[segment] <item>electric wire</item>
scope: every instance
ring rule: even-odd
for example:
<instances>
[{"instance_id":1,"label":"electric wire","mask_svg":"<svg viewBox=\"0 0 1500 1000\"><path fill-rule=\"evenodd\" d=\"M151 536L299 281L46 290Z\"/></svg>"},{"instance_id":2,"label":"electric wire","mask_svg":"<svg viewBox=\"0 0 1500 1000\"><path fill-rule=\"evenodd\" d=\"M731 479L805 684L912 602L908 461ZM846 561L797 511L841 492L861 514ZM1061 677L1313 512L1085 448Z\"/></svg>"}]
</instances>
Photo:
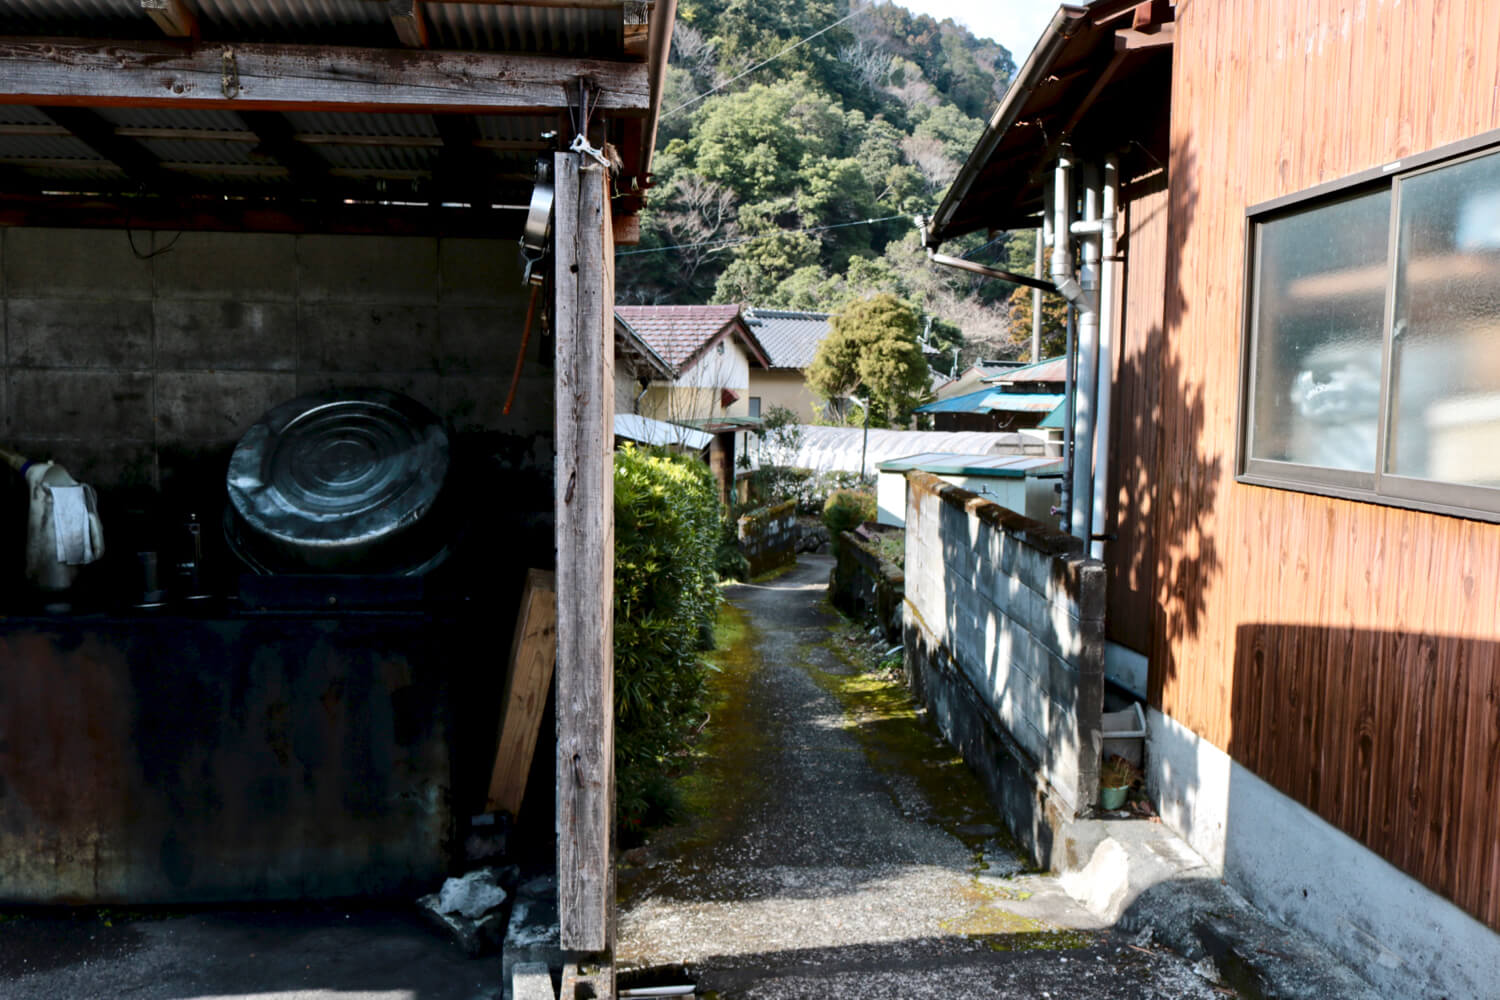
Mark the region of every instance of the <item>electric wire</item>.
<instances>
[{"instance_id":1,"label":"electric wire","mask_svg":"<svg viewBox=\"0 0 1500 1000\"><path fill-rule=\"evenodd\" d=\"M781 235L798 235L879 223L901 219L911 220L912 216L904 214L898 214L882 217L870 218L820 226L797 229L777 229L752 236L646 248L617 251L616 256L633 255L709 247L724 247L740 245Z\"/></svg>"},{"instance_id":2,"label":"electric wire","mask_svg":"<svg viewBox=\"0 0 1500 1000\"><path fill-rule=\"evenodd\" d=\"M858 15L865 12L871 5L865 5L853 9L846 15L832 22L815 32L787 46L766 59L752 66L726 81L695 97L676 106L660 115L658 120L663 121L695 103L708 97L774 61L782 56Z\"/></svg>"}]
</instances>

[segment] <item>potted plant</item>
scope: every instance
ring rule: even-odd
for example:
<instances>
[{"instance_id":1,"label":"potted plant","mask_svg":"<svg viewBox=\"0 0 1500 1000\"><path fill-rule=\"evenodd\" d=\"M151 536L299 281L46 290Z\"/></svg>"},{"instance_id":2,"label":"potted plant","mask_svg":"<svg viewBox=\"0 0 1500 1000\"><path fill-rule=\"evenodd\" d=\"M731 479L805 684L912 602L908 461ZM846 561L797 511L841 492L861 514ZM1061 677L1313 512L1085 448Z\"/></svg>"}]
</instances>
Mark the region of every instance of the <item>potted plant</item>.
<instances>
[{"instance_id":1,"label":"potted plant","mask_svg":"<svg viewBox=\"0 0 1500 1000\"><path fill-rule=\"evenodd\" d=\"M1116 810L1123 806L1127 792L1141 777L1140 771L1126 759L1118 755L1110 755L1104 763L1100 773L1100 807L1105 810Z\"/></svg>"}]
</instances>

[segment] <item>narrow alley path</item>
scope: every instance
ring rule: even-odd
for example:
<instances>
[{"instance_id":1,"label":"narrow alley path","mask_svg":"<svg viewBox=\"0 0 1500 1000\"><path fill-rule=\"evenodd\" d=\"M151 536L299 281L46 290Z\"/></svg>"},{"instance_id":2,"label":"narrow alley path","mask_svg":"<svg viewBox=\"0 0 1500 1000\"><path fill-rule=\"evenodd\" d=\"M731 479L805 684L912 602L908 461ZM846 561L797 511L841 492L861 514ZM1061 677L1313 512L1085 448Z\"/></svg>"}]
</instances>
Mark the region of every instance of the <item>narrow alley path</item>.
<instances>
[{"instance_id":1,"label":"narrow alley path","mask_svg":"<svg viewBox=\"0 0 1500 1000\"><path fill-rule=\"evenodd\" d=\"M1065 895L1052 877L1026 872L976 781L920 717L888 671L866 672L880 654L824 600L830 558L804 555L792 571L767 583L738 585L728 590L734 644L716 654L718 700L705 732L705 759L684 784L691 816L627 856L620 873L620 927L617 953L622 969L684 965L706 995L728 1000L983 998L1214 998L1233 995L1200 979L1177 957L1111 932Z\"/></svg>"}]
</instances>

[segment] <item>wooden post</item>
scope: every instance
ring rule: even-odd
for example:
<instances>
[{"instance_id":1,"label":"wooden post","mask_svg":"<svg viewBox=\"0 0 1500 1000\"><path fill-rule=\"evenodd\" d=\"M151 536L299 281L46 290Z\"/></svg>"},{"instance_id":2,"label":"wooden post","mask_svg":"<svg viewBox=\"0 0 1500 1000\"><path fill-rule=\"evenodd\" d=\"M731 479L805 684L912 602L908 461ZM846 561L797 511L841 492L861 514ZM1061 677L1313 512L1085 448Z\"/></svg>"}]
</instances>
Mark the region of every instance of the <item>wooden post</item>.
<instances>
[{"instance_id":1,"label":"wooden post","mask_svg":"<svg viewBox=\"0 0 1500 1000\"><path fill-rule=\"evenodd\" d=\"M555 164L556 523L558 656L556 670L558 731L557 806L561 945L568 950L605 953L613 944L613 878L611 834L614 800L612 608L613 590L612 374L613 370L613 242L604 168L570 153L556 153Z\"/></svg>"}]
</instances>

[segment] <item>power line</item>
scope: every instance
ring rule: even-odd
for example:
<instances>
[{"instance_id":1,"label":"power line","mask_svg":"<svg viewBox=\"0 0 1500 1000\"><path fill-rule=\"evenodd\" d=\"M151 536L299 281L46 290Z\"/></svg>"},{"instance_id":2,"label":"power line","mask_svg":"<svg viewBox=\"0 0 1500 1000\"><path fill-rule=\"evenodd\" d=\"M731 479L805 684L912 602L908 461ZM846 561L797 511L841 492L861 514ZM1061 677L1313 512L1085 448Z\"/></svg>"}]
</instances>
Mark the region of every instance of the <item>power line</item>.
<instances>
[{"instance_id":1,"label":"power line","mask_svg":"<svg viewBox=\"0 0 1500 1000\"><path fill-rule=\"evenodd\" d=\"M847 14L813 33L789 45L763 61L752 66L728 80L693 98L661 114L658 121L666 120L680 111L700 101L774 61L787 53L861 13L869 8L865 7L856 7Z\"/></svg>"},{"instance_id":2,"label":"power line","mask_svg":"<svg viewBox=\"0 0 1500 1000\"><path fill-rule=\"evenodd\" d=\"M685 244L617 251L616 256L664 252L672 250L694 249L704 247L722 247L740 245L780 235L798 235L878 223L900 219L912 219L909 215L899 214L876 218L871 218L821 226L798 229L779 229L753 236Z\"/></svg>"}]
</instances>

